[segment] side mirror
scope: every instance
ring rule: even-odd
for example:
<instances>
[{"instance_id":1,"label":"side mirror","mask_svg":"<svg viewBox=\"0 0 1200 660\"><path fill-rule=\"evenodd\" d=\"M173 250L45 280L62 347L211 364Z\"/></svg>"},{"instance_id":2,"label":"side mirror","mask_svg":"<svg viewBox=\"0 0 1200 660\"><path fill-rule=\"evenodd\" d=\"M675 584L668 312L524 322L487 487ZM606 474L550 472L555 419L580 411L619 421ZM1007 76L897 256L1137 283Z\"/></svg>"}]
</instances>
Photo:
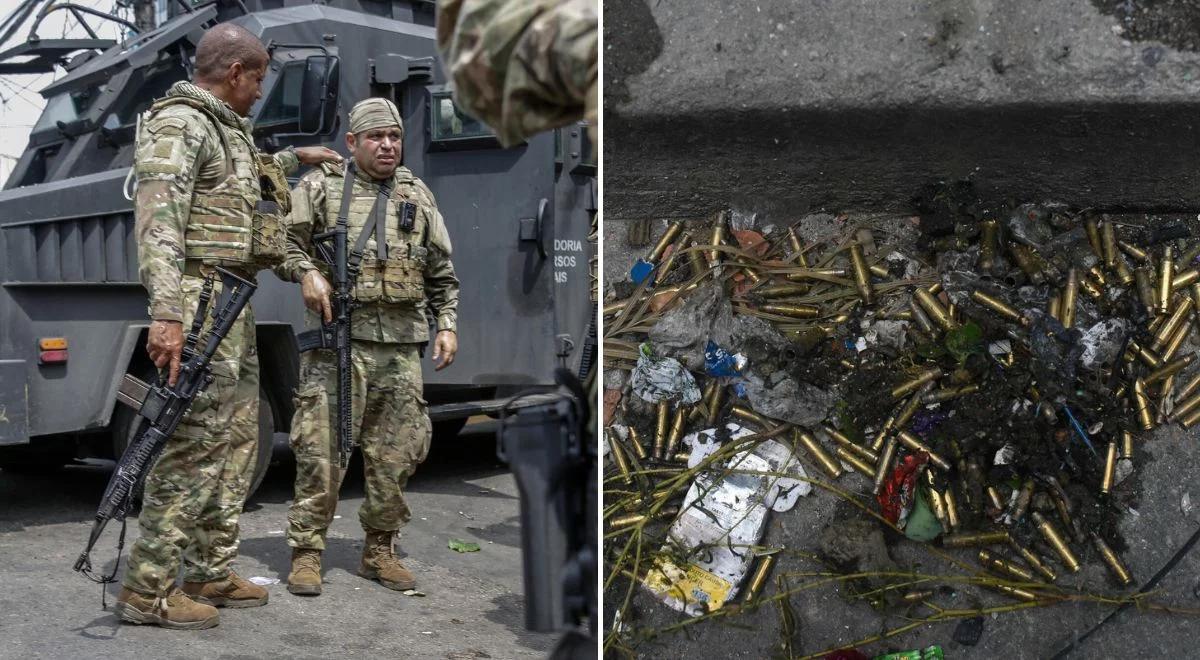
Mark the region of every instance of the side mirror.
<instances>
[{"instance_id":1,"label":"side mirror","mask_svg":"<svg viewBox=\"0 0 1200 660\"><path fill-rule=\"evenodd\" d=\"M321 134L332 128L336 116L339 84L339 58L331 55L315 55L307 58L301 90L299 129L302 133Z\"/></svg>"}]
</instances>

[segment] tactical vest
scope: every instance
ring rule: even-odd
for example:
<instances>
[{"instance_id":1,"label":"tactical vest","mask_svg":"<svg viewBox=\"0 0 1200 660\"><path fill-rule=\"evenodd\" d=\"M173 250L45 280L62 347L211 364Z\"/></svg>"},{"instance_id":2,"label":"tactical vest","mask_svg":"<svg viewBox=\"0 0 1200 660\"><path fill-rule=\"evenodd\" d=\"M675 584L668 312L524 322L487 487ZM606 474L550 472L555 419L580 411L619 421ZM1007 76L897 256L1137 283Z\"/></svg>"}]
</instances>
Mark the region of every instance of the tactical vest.
<instances>
[{"instance_id":1,"label":"tactical vest","mask_svg":"<svg viewBox=\"0 0 1200 660\"><path fill-rule=\"evenodd\" d=\"M223 176L216 185L195 182L184 239L185 258L215 265L260 268L268 268L281 262L286 254L286 236L283 219L290 210L290 194L285 176L272 157L257 151L242 133L219 120L201 101L181 96L168 96L152 105L145 118L149 119L164 108L174 105L186 105L199 111L211 121L221 140L225 163Z\"/></svg>"},{"instance_id":2,"label":"tactical vest","mask_svg":"<svg viewBox=\"0 0 1200 660\"><path fill-rule=\"evenodd\" d=\"M392 192L386 200L386 225L387 259L380 260L374 233L367 239L354 291L355 299L361 303L381 303L399 305L417 305L425 301L424 276L428 255L429 228L435 212L423 190L416 185L415 178L406 168L398 168L392 180ZM378 185L356 177L353 196L347 216L348 240L351 246L358 240L375 206L379 191ZM345 183L343 172L332 167L325 167L326 176L324 182L326 229L333 227L340 211ZM402 217L406 203L413 206L411 231L402 225Z\"/></svg>"}]
</instances>

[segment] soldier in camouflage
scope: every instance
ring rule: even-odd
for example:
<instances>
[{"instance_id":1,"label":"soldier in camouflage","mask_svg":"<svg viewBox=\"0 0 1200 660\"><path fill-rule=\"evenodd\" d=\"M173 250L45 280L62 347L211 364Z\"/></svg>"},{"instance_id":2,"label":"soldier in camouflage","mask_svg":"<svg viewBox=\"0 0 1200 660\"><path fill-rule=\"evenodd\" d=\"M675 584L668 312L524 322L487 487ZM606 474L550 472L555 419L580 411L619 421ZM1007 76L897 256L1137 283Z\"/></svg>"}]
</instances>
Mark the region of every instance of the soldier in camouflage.
<instances>
[{"instance_id":1,"label":"soldier in camouflage","mask_svg":"<svg viewBox=\"0 0 1200 660\"><path fill-rule=\"evenodd\" d=\"M596 0L439 0L436 17L438 46L453 81L455 101L472 115L491 126L504 146L512 146L531 135L585 118L594 144L596 139L598 101L597 8Z\"/></svg>"},{"instance_id":2,"label":"soldier in camouflage","mask_svg":"<svg viewBox=\"0 0 1200 660\"><path fill-rule=\"evenodd\" d=\"M276 271L285 280L300 282L306 305L329 322L332 317L329 282L311 259L313 235L333 228L343 207L347 216L349 242L356 243L371 218L383 218L384 226L367 235L361 269L353 292L357 305L352 312L352 429L363 454L366 496L358 516L367 536L358 574L400 591L415 588L415 577L394 555L393 536L412 516L403 493L408 478L427 455L432 433L423 391L420 351L429 338L428 309L438 326L431 355L439 370L453 363L457 348L456 330L458 283L451 260L451 241L431 191L402 164L403 124L395 105L384 99L371 97L351 109L346 142L352 157L344 166L326 163L304 176L292 193L292 210L288 220L288 258ZM314 351L303 354L290 441L296 457L295 498L288 515L287 541L294 551L287 589L296 595L321 594L321 555L345 470L338 465L334 423L337 384L334 352Z\"/></svg>"},{"instance_id":3,"label":"soldier in camouflage","mask_svg":"<svg viewBox=\"0 0 1200 660\"><path fill-rule=\"evenodd\" d=\"M151 323L146 351L173 386L179 373L184 324L190 326L204 281L218 265L251 279L259 269L280 264L286 251L282 219L290 199L283 173L295 170L299 162L314 164L339 155L325 148L303 148L266 156L256 151L245 116L259 96L269 57L260 41L243 28L224 23L208 30L197 44L194 82L178 82L141 119L133 171L137 181L135 208L140 278L148 293ZM253 315L247 307L211 361L215 381L196 399L146 478L139 524L141 535L133 546L115 611L125 621L179 629L203 629L219 623L216 607L248 607L266 604L268 592L229 570L238 548L238 518L247 494L257 444L258 368ZM181 560L185 566L183 590L175 586ZM219 277L212 293L220 295Z\"/></svg>"}]
</instances>

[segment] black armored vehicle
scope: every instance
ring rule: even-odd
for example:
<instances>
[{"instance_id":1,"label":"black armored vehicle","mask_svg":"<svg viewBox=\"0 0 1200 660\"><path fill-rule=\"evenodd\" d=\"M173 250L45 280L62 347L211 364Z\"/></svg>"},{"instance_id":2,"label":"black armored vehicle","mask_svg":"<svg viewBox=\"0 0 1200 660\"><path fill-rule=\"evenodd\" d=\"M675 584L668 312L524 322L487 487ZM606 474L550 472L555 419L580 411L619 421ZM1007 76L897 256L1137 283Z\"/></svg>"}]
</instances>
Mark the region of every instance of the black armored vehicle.
<instances>
[{"instance_id":1,"label":"black armored vehicle","mask_svg":"<svg viewBox=\"0 0 1200 660\"><path fill-rule=\"evenodd\" d=\"M582 124L539 135L514 148L502 149L488 128L457 109L435 51L434 3L418 0L220 0L203 4L174 0L156 28L124 22L124 40L85 39L39 38L37 26L49 11L71 11L85 23L116 19L70 3L46 3L32 18L28 40L0 54L0 76L63 70L65 74L41 91L47 104L0 196L0 467L59 466L75 457L120 455L137 418L116 400L124 373L150 378L154 369L145 353L148 301L138 278L129 175L138 116L175 82L189 77L195 45L206 28L223 21L236 22L260 37L272 55L262 97L251 112L257 142L268 153L288 146L325 145L343 153L348 109L368 95L391 98L406 121L404 163L432 188L450 230L461 287L458 359L442 372L425 371L426 393L437 436L452 434L471 415L498 411L510 393L552 383L555 367L587 372L594 357L594 226L597 199L595 153ZM268 468L273 433L288 431L298 368L296 334L304 329L305 314L298 287L262 271L253 304L261 366L260 448L255 487Z\"/></svg>"}]
</instances>

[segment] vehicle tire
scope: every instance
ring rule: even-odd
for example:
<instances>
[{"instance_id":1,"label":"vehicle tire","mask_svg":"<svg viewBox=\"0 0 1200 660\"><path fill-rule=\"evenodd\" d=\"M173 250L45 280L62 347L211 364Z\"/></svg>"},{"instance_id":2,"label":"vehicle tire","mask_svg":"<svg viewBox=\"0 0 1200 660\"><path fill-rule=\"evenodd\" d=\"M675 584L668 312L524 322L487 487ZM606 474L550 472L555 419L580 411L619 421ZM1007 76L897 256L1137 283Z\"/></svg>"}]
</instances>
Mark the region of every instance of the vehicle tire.
<instances>
[{"instance_id":1,"label":"vehicle tire","mask_svg":"<svg viewBox=\"0 0 1200 660\"><path fill-rule=\"evenodd\" d=\"M0 470L14 474L31 475L45 475L55 473L75 458L75 453L73 445L55 442L51 444L41 443L4 448L0 453Z\"/></svg>"},{"instance_id":2,"label":"vehicle tire","mask_svg":"<svg viewBox=\"0 0 1200 660\"><path fill-rule=\"evenodd\" d=\"M467 418L458 418L456 419L441 420L432 423L432 432L434 440L451 440L457 437L467 422Z\"/></svg>"},{"instance_id":3,"label":"vehicle tire","mask_svg":"<svg viewBox=\"0 0 1200 660\"><path fill-rule=\"evenodd\" d=\"M265 391L260 388L258 420L259 433L256 460L247 465L247 472L253 471L247 496L247 500L253 495L264 479L272 457L274 429L274 419L270 403ZM113 439L114 458L118 460L135 437L140 433L148 422L127 406L118 405L111 424ZM135 499L140 501L142 486L140 482L135 492Z\"/></svg>"}]
</instances>

